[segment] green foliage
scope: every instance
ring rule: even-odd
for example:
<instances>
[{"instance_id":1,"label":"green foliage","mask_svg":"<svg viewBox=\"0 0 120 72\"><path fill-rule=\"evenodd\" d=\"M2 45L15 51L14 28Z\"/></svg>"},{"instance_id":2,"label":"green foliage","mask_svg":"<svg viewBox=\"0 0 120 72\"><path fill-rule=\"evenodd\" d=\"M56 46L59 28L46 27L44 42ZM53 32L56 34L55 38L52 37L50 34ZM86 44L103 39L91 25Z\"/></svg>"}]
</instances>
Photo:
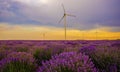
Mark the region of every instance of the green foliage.
<instances>
[{"instance_id":1,"label":"green foliage","mask_svg":"<svg viewBox=\"0 0 120 72\"><path fill-rule=\"evenodd\" d=\"M27 52L28 50L29 49L25 47L21 47L17 49L17 52Z\"/></svg>"},{"instance_id":2,"label":"green foliage","mask_svg":"<svg viewBox=\"0 0 120 72\"><path fill-rule=\"evenodd\" d=\"M113 60L111 56L103 56L105 55L101 56L101 58L96 56L95 58L95 56L91 56L92 59L97 68L101 69L99 70L104 70L109 71L108 68L108 67L112 62L113 64Z\"/></svg>"},{"instance_id":3,"label":"green foliage","mask_svg":"<svg viewBox=\"0 0 120 72\"><path fill-rule=\"evenodd\" d=\"M6 45L2 45L2 48L6 50L10 50L10 47Z\"/></svg>"},{"instance_id":4,"label":"green foliage","mask_svg":"<svg viewBox=\"0 0 120 72\"><path fill-rule=\"evenodd\" d=\"M75 72L73 70L67 67L62 67L61 65L61 71L59 72Z\"/></svg>"},{"instance_id":5,"label":"green foliage","mask_svg":"<svg viewBox=\"0 0 120 72\"><path fill-rule=\"evenodd\" d=\"M23 62L15 61L16 62L11 62L4 67L3 72L35 72L35 68L34 65L26 63L27 62Z\"/></svg>"},{"instance_id":6,"label":"green foliage","mask_svg":"<svg viewBox=\"0 0 120 72\"><path fill-rule=\"evenodd\" d=\"M34 54L33 55L36 60L37 64L39 65L43 64L40 62L47 60L49 60L50 59L52 55L52 51L50 50L46 50L42 48L40 49L36 49Z\"/></svg>"},{"instance_id":7,"label":"green foliage","mask_svg":"<svg viewBox=\"0 0 120 72\"><path fill-rule=\"evenodd\" d=\"M100 71L104 71L103 70L106 72L109 72L110 70L110 66L114 64L116 65L118 70L120 70L120 64L119 59L120 61L119 55L119 51L115 51L114 53L114 50L110 49L106 48L108 49L105 49L100 51L99 49L99 53L97 50L96 52L89 55L91 58L96 67L99 68Z\"/></svg>"},{"instance_id":8,"label":"green foliage","mask_svg":"<svg viewBox=\"0 0 120 72\"><path fill-rule=\"evenodd\" d=\"M64 51L63 50L62 47L60 50L60 48L56 50L56 48L39 48L38 50L37 48L33 54L34 57L38 65L42 65L42 61L45 61L51 59L52 55L58 54Z\"/></svg>"}]
</instances>

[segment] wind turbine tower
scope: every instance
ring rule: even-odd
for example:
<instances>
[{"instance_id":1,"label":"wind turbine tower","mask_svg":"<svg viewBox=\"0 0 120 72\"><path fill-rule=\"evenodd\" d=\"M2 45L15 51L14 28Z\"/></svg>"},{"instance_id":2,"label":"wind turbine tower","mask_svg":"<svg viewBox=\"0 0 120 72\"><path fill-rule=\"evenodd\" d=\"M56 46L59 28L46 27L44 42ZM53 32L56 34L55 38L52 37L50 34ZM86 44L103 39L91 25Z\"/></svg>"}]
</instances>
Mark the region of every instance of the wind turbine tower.
<instances>
[{"instance_id":1,"label":"wind turbine tower","mask_svg":"<svg viewBox=\"0 0 120 72\"><path fill-rule=\"evenodd\" d=\"M60 19L59 24L64 18L64 25L65 35L64 33L65 37L65 41L67 37L66 30L67 32L67 21L66 20L67 16L76 17L76 16L66 13L66 11L63 4L62 5L64 13L62 18Z\"/></svg>"},{"instance_id":2,"label":"wind turbine tower","mask_svg":"<svg viewBox=\"0 0 120 72\"><path fill-rule=\"evenodd\" d=\"M42 36L43 40L47 39L44 37L46 37L46 33L44 32L43 31Z\"/></svg>"}]
</instances>

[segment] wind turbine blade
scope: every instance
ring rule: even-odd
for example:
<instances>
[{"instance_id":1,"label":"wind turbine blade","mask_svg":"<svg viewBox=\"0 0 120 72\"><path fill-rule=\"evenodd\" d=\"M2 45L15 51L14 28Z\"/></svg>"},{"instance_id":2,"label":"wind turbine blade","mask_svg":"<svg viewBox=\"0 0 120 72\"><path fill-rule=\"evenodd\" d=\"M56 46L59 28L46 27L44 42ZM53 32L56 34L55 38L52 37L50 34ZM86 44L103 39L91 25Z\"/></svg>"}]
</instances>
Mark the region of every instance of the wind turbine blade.
<instances>
[{"instance_id":1,"label":"wind turbine blade","mask_svg":"<svg viewBox=\"0 0 120 72\"><path fill-rule=\"evenodd\" d=\"M64 5L62 3L62 6L65 14L66 11Z\"/></svg>"},{"instance_id":2,"label":"wind turbine blade","mask_svg":"<svg viewBox=\"0 0 120 72\"><path fill-rule=\"evenodd\" d=\"M60 19L59 23L62 21L65 16L65 15Z\"/></svg>"},{"instance_id":3,"label":"wind turbine blade","mask_svg":"<svg viewBox=\"0 0 120 72\"><path fill-rule=\"evenodd\" d=\"M65 15L69 16L76 17L75 15L67 14Z\"/></svg>"}]
</instances>

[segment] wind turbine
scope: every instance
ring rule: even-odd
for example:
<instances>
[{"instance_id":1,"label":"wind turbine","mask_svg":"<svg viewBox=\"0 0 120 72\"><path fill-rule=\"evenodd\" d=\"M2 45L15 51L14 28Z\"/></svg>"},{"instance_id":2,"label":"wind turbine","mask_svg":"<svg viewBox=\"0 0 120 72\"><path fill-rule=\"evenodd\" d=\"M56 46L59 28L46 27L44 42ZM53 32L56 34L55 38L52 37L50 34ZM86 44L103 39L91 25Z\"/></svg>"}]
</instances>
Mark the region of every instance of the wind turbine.
<instances>
[{"instance_id":1,"label":"wind turbine","mask_svg":"<svg viewBox=\"0 0 120 72\"><path fill-rule=\"evenodd\" d=\"M46 32L42 32L44 33L41 33L43 38L43 40L45 40L46 34Z\"/></svg>"},{"instance_id":2,"label":"wind turbine","mask_svg":"<svg viewBox=\"0 0 120 72\"><path fill-rule=\"evenodd\" d=\"M66 39L66 32L67 28L66 30L67 25L67 21L66 20L67 16L76 17L76 16L66 13L66 11L63 4L62 5L64 13L62 18L60 19L59 24L64 18L64 24L65 36L65 41Z\"/></svg>"}]
</instances>

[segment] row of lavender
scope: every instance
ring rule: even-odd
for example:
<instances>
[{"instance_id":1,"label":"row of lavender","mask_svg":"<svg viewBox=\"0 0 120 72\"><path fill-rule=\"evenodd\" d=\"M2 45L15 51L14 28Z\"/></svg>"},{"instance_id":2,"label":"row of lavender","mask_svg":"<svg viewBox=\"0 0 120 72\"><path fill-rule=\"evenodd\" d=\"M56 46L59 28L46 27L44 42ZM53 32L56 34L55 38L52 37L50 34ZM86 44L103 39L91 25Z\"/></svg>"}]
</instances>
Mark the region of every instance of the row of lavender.
<instances>
[{"instance_id":1,"label":"row of lavender","mask_svg":"<svg viewBox=\"0 0 120 72\"><path fill-rule=\"evenodd\" d=\"M0 41L0 72L120 72L120 42L119 40L109 41L12 41L8 40L10 41Z\"/></svg>"}]
</instances>

